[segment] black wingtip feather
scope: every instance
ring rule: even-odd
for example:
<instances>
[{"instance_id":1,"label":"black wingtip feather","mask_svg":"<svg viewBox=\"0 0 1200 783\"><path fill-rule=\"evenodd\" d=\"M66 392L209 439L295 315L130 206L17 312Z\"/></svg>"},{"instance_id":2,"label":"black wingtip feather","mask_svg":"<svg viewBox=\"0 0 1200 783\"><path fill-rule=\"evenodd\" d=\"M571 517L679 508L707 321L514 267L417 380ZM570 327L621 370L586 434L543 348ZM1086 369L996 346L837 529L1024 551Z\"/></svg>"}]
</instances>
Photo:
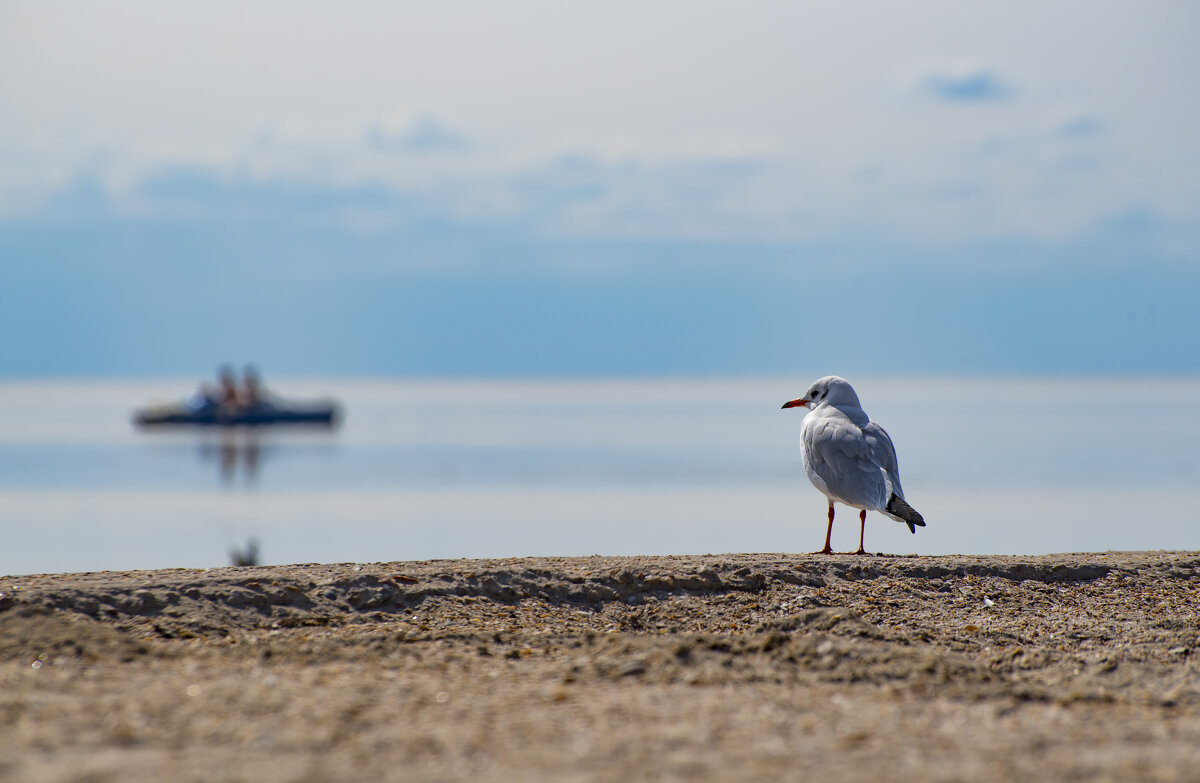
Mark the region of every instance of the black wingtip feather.
<instances>
[{"instance_id":1,"label":"black wingtip feather","mask_svg":"<svg viewBox=\"0 0 1200 783\"><path fill-rule=\"evenodd\" d=\"M907 524L911 532L915 534L917 526L924 527L925 523L921 514L913 508L905 501L896 495L892 494L886 507L886 512L900 518Z\"/></svg>"}]
</instances>

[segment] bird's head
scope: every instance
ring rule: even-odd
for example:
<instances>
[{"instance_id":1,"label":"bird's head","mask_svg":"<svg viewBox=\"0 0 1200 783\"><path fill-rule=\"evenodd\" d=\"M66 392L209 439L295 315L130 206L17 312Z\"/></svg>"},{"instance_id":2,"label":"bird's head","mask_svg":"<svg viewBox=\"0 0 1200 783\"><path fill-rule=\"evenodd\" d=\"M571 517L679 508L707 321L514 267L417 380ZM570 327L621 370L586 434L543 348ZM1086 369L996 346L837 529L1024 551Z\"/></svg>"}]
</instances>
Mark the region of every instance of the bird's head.
<instances>
[{"instance_id":1,"label":"bird's head","mask_svg":"<svg viewBox=\"0 0 1200 783\"><path fill-rule=\"evenodd\" d=\"M782 408L804 407L812 410L822 404L826 403L836 406L846 406L861 407L859 400L852 386L842 378L835 376L827 376L814 382L805 394L799 398L784 403Z\"/></svg>"}]
</instances>

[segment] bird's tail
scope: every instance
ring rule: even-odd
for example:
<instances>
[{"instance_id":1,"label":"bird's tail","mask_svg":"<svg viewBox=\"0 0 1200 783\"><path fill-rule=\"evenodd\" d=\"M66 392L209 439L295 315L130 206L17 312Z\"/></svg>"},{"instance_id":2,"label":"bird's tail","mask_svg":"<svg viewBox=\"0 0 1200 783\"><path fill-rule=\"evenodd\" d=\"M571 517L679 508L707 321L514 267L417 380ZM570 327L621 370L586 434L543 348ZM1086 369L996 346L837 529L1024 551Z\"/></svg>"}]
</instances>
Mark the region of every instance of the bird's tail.
<instances>
[{"instance_id":1,"label":"bird's tail","mask_svg":"<svg viewBox=\"0 0 1200 783\"><path fill-rule=\"evenodd\" d=\"M915 534L915 528L918 526L924 527L925 523L921 514L909 505L906 501L895 494L892 494L885 509L886 513L900 521L906 522L911 532Z\"/></svg>"}]
</instances>

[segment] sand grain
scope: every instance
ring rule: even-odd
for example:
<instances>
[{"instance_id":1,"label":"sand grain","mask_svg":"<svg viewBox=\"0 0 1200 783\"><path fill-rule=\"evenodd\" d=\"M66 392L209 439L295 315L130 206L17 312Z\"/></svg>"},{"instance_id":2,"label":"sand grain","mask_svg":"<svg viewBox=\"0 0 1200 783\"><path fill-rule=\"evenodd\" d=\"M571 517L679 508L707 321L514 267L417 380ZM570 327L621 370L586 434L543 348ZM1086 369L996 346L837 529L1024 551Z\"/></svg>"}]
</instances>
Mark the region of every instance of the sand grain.
<instances>
[{"instance_id":1,"label":"sand grain","mask_svg":"<svg viewBox=\"0 0 1200 783\"><path fill-rule=\"evenodd\" d=\"M1146 552L1014 557L831 557L760 555L438 561L0 577L0 781L227 780L756 780L814 776L890 780L1194 780L1200 767L1200 552Z\"/></svg>"}]
</instances>

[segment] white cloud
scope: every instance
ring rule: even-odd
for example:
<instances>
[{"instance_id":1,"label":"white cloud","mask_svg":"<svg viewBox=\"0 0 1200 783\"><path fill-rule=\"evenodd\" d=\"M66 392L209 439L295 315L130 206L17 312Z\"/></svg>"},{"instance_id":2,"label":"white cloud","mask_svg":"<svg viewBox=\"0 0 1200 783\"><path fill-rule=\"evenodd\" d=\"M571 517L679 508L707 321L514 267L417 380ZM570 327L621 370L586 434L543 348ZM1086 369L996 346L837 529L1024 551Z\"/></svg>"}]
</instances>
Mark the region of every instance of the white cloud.
<instances>
[{"instance_id":1,"label":"white cloud","mask_svg":"<svg viewBox=\"0 0 1200 783\"><path fill-rule=\"evenodd\" d=\"M385 122L369 129L366 138L368 145L383 152L399 154L433 154L459 152L466 150L470 144L465 136L428 117L422 117L412 121L405 121L401 123Z\"/></svg>"},{"instance_id":2,"label":"white cloud","mask_svg":"<svg viewBox=\"0 0 1200 783\"><path fill-rule=\"evenodd\" d=\"M932 66L921 73L917 81L917 87L941 100L959 103L974 103L1000 101L1010 97L1014 91L1011 85L993 69L977 62L966 61Z\"/></svg>"},{"instance_id":3,"label":"white cloud","mask_svg":"<svg viewBox=\"0 0 1200 783\"><path fill-rule=\"evenodd\" d=\"M991 237L1067 238L1130 208L1123 191L1104 188L1114 177L1109 158L1090 136L1062 132L1061 124L1031 128L1005 128L993 135L962 134L935 150L914 148L909 155L866 157L854 169L820 160L816 150L770 157L696 153L655 157L610 155L585 149L541 158L496 155L487 139L469 144L409 143L402 133L391 145L381 145L369 129L326 135L258 136L229 161L156 160L142 167L116 156L97 158L55 193L87 192L89 201L71 200L74 211L103 199L115 213L219 218L316 220L361 228L409 225L427 219L514 226L534 234L563 236L781 241L828 238L865 229L900 238L939 242Z\"/></svg>"},{"instance_id":4,"label":"white cloud","mask_svg":"<svg viewBox=\"0 0 1200 783\"><path fill-rule=\"evenodd\" d=\"M92 6L49 1L0 18L0 211L18 215L82 179L97 183L118 200L142 193L138 209L152 208L142 184L183 168L226 185L336 194L383 192L434 214L582 233L763 238L834 235L863 227L942 241L977 235L1064 236L1136 207L1200 223L1200 166L1191 129L1200 121L1200 98L1184 86L1200 57L1184 32L1196 15L1188 5L1164 4L1155 15L1117 4L1090 8L1085 30L1068 0L971 8L935 0L894 8L870 4L769 2L731 12L718 5L652 2L585 9L532 0L503 5L471 4L469 10L368 3L336 12L305 3L180 7L133 3L123 17Z\"/></svg>"},{"instance_id":5,"label":"white cloud","mask_svg":"<svg viewBox=\"0 0 1200 783\"><path fill-rule=\"evenodd\" d=\"M1103 132L1106 124L1099 118L1086 112L1070 110L1065 110L1060 112L1054 123L1053 131L1066 140L1081 140L1095 137Z\"/></svg>"}]
</instances>

